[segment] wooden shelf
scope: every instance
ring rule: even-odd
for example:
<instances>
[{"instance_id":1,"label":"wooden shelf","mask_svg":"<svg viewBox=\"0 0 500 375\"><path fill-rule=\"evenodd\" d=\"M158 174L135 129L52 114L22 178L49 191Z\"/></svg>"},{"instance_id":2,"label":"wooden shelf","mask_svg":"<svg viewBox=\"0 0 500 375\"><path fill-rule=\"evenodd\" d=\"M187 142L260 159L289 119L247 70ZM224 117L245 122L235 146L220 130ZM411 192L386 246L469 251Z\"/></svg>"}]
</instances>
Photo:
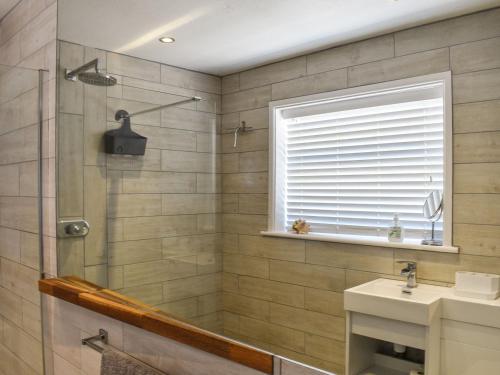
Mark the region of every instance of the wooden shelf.
<instances>
[{"instance_id":1,"label":"wooden shelf","mask_svg":"<svg viewBox=\"0 0 500 375\"><path fill-rule=\"evenodd\" d=\"M43 279L39 281L39 292L46 294L135 326L156 334L213 354L268 374L273 374L273 355L271 354L201 329L187 323L178 320L153 307L136 300L75 277L62 277L64 278Z\"/></svg>"}]
</instances>

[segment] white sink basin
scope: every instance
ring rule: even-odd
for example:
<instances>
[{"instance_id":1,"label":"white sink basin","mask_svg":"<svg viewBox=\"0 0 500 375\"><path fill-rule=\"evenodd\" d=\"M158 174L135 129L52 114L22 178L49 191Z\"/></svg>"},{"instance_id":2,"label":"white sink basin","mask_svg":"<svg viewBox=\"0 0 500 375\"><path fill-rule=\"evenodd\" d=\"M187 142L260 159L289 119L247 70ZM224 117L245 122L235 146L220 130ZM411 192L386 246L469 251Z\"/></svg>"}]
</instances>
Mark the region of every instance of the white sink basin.
<instances>
[{"instance_id":1,"label":"white sink basin","mask_svg":"<svg viewBox=\"0 0 500 375\"><path fill-rule=\"evenodd\" d=\"M414 323L422 325L429 325L440 307L439 301L444 296L450 293L450 288L421 284L412 290L412 294L403 293L402 289L405 284L403 281L384 279L378 279L371 282L346 290L344 294L344 306L345 310L357 312L401 321Z\"/></svg>"}]
</instances>

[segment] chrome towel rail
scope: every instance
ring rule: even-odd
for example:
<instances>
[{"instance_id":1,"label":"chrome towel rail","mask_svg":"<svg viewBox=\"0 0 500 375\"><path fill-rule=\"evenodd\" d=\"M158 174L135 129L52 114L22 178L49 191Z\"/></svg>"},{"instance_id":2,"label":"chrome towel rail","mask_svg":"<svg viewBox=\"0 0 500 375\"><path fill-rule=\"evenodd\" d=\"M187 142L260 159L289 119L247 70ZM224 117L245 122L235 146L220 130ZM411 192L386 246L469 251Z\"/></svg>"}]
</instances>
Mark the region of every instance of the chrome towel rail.
<instances>
[{"instance_id":1,"label":"chrome towel rail","mask_svg":"<svg viewBox=\"0 0 500 375\"><path fill-rule=\"evenodd\" d=\"M82 339L82 345L86 345L100 353L104 352L104 348L94 343L98 340L104 344L108 344L108 333L107 331L103 329L99 329L99 333L98 335L87 338Z\"/></svg>"}]
</instances>

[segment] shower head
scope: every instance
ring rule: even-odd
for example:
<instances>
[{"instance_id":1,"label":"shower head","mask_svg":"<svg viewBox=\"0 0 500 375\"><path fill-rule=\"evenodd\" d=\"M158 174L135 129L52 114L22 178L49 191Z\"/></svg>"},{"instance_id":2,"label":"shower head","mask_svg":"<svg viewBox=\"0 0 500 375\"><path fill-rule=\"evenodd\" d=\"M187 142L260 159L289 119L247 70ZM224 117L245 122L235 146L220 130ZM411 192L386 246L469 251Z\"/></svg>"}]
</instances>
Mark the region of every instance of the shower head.
<instances>
[{"instance_id":1,"label":"shower head","mask_svg":"<svg viewBox=\"0 0 500 375\"><path fill-rule=\"evenodd\" d=\"M106 74L102 73L98 70L98 59L94 59L88 63L76 69L72 70L66 69L65 76L67 80L75 81L79 80L84 83L93 85L102 86L114 86L117 82L116 78ZM93 72L88 72L86 71L92 68L96 71Z\"/></svg>"},{"instance_id":2,"label":"shower head","mask_svg":"<svg viewBox=\"0 0 500 375\"><path fill-rule=\"evenodd\" d=\"M88 84L99 86L114 86L117 82L116 78L115 78L110 75L105 74L98 72L86 72L78 74L77 78L82 82Z\"/></svg>"}]
</instances>

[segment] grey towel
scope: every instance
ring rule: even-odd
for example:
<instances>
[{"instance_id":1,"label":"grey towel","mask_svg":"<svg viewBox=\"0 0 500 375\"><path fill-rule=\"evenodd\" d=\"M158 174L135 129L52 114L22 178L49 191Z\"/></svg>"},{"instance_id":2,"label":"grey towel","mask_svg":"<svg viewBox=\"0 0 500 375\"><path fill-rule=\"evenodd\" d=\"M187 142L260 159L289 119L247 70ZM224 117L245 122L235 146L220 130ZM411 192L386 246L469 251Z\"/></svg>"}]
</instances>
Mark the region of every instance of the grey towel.
<instances>
[{"instance_id":1,"label":"grey towel","mask_svg":"<svg viewBox=\"0 0 500 375\"><path fill-rule=\"evenodd\" d=\"M101 375L166 375L163 373L159 372L147 365L123 353L108 348L102 353L101 370Z\"/></svg>"}]
</instances>

